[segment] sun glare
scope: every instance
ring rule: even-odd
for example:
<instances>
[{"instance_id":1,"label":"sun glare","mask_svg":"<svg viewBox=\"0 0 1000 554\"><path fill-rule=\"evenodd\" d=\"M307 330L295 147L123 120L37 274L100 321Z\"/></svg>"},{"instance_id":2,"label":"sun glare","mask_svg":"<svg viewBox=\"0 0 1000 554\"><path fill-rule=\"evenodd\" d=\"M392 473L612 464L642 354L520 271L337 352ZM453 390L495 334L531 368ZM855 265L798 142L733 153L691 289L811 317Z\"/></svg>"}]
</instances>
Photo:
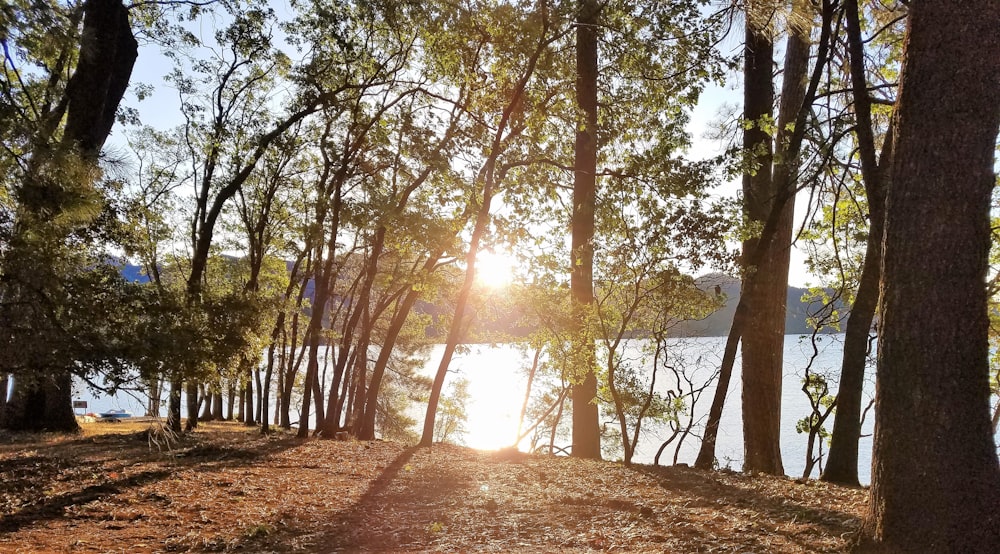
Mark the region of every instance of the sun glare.
<instances>
[{"instance_id":1,"label":"sun glare","mask_svg":"<svg viewBox=\"0 0 1000 554\"><path fill-rule=\"evenodd\" d=\"M468 356L463 374L469 381L468 391L470 395L470 401L466 408L467 421L464 442L469 447L487 450L493 450L510 446L516 438L521 400L524 394L525 379L514 370L523 362L518 351L512 348L491 348L478 344Z\"/></svg>"},{"instance_id":2,"label":"sun glare","mask_svg":"<svg viewBox=\"0 0 1000 554\"><path fill-rule=\"evenodd\" d=\"M476 258L476 280L481 284L489 288L498 289L505 287L513 281L516 262L512 256L503 252L481 251Z\"/></svg>"}]
</instances>

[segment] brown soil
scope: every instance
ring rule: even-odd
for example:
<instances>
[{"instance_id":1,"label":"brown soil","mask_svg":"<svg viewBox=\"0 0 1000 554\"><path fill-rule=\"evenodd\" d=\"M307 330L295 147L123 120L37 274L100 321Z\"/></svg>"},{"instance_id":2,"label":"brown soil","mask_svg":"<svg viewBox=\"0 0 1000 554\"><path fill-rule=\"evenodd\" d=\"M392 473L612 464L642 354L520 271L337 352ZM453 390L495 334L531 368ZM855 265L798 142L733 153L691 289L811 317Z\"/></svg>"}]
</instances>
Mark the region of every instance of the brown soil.
<instances>
[{"instance_id":1,"label":"brown soil","mask_svg":"<svg viewBox=\"0 0 1000 554\"><path fill-rule=\"evenodd\" d=\"M235 424L209 424L162 452L126 424L88 424L80 437L0 435L0 552L127 552L228 551L256 552L425 551L464 552L842 552L858 527L865 491L818 483L726 472L704 472L682 467L660 468L504 452L492 453L445 445L423 450L389 442L298 440L285 435L264 437Z\"/></svg>"}]
</instances>

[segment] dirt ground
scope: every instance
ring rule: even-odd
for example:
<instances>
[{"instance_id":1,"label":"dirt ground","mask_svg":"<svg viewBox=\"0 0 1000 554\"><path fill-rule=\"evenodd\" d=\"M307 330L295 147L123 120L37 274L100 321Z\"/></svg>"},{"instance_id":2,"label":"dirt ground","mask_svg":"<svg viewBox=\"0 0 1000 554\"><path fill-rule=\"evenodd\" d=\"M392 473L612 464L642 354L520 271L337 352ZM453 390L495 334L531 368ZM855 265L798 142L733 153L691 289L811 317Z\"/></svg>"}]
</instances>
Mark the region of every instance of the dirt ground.
<instances>
[{"instance_id":1,"label":"dirt ground","mask_svg":"<svg viewBox=\"0 0 1000 554\"><path fill-rule=\"evenodd\" d=\"M819 483L676 467L660 468L504 452L492 453L445 445L419 449L388 442L300 440L284 435L263 437L237 424L207 424L168 449L161 449L126 424L93 423L80 436L0 435L0 552L473 552L843 552L858 526L865 499L864 491Z\"/></svg>"}]
</instances>

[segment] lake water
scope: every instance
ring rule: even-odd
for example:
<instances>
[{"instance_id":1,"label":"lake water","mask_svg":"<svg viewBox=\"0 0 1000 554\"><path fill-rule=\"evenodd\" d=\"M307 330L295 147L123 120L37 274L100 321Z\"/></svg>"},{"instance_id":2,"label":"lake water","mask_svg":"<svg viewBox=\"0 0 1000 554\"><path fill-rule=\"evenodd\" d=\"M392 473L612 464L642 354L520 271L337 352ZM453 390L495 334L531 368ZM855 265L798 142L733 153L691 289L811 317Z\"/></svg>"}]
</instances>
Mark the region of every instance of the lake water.
<instances>
[{"instance_id":1,"label":"lake water","mask_svg":"<svg viewBox=\"0 0 1000 554\"><path fill-rule=\"evenodd\" d=\"M445 388L460 378L468 380L469 399L466 406L467 422L464 443L475 448L494 449L510 445L516 439L518 419L526 383L526 370L531 364L531 355L512 345L468 345L453 359ZM785 471L789 476L800 477L804 469L807 435L795 432L796 422L811 412L807 397L801 390L803 373L813 352L811 342L796 335L788 335L785 340L781 446ZM740 469L742 461L742 435L739 360L738 356L720 427L716 453L721 466ZM726 337L700 337L672 340L671 345L671 362L686 369L696 380L705 378L718 368ZM89 413L122 408L141 415L144 411L145 397L140 394L121 393L114 397L95 396L79 387L76 399L87 400ZM827 372L834 376L839 373L843 335L823 335L811 369L816 372ZM646 427L637 447L633 460L638 463L650 463L667 433L664 428ZM869 414L864 426L860 447L859 473L863 483L869 482L873 414ZM688 437L677 461L692 464L699 444L696 438ZM696 419L703 419L709 408L714 391L707 389L696 406ZM444 346L437 346L432 349L424 371L429 375L436 371ZM672 384L670 375L660 372L656 390L662 393ZM634 340L625 351L633 359L638 360L639 342ZM671 445L664 452L660 463L671 464L674 449ZM414 414L421 423L425 406L414 406ZM875 387L870 375L866 387L866 395L870 397ZM831 395L836 392L835 376L831 382ZM826 423L827 430L832 429L832 416ZM618 424L607 417L606 422L614 426ZM556 444L566 445L567 439Z\"/></svg>"},{"instance_id":2,"label":"lake water","mask_svg":"<svg viewBox=\"0 0 1000 554\"><path fill-rule=\"evenodd\" d=\"M531 363L531 356L511 345L469 345L468 351L456 357L451 366L449 381L459 377L469 380L469 399L466 444L478 448L497 448L511 444L516 438L517 422L526 382L525 370ZM807 435L796 433L796 422L812 413L809 401L801 389L805 369L813 355L813 347L808 338L788 334L785 339L781 445L784 469L789 476L800 477L805 467ZM741 404L740 364L738 355L720 426L716 454L721 466L741 469L743 454ZM726 337L697 337L671 341L672 363L684 367L698 379L707 377L719 367ZM836 377L839 373L843 335L822 335L817 346L819 351L812 362L812 371L828 373L833 376L830 382L831 394L836 394ZM665 428L649 427L640 437L633 460L638 463L652 463L657 450L668 433ZM870 413L865 421L859 450L859 474L863 484L869 481L874 413ZM689 436L680 452L678 462L693 464L700 442ZM706 417L715 389L710 387L702 394L695 411L696 422ZM656 389L661 394L672 384L672 377L661 370ZM426 367L435 369L444 348L437 347ZM660 463L669 464L673 460L672 444L663 453ZM874 390L873 376L869 376L866 382L866 398L871 398ZM638 358L638 346L633 344L631 350L633 360ZM602 418L602 423L618 426L611 418ZM826 430L832 430L832 415L825 424Z\"/></svg>"}]
</instances>

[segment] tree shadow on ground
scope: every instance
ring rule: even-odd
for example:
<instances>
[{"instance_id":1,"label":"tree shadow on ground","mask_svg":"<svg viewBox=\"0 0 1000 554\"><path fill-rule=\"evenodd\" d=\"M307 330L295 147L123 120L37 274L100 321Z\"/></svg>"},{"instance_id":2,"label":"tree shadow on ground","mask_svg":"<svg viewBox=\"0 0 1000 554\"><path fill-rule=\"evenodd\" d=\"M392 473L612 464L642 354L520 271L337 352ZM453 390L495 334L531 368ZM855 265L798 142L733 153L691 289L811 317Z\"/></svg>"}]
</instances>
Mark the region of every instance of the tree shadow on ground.
<instances>
[{"instance_id":1,"label":"tree shadow on ground","mask_svg":"<svg viewBox=\"0 0 1000 554\"><path fill-rule=\"evenodd\" d=\"M633 465L630 469L657 480L666 494L683 494L693 497L685 505L693 509L704 509L740 511L759 528L766 529L768 533L780 535L790 542L807 550L814 546L807 536L814 533L835 536L843 536L855 533L860 525L860 519L852 513L810 504L807 500L791 499L785 496L778 497L767 494L767 480L783 479L779 477L762 476L758 487L737 486L726 482L727 472L706 471L680 466L670 466L666 467ZM809 487L827 487L832 485L814 482L800 483L803 499L809 496Z\"/></svg>"},{"instance_id":2,"label":"tree shadow on ground","mask_svg":"<svg viewBox=\"0 0 1000 554\"><path fill-rule=\"evenodd\" d=\"M47 496L39 502L27 505L14 512L0 516L0 532L7 533L16 531L24 527L48 520L63 517L67 508L74 505L79 505L94 501L101 500L167 477L171 472L163 470L146 471L123 478L109 480L103 483L84 487L83 489L52 496Z\"/></svg>"}]
</instances>

